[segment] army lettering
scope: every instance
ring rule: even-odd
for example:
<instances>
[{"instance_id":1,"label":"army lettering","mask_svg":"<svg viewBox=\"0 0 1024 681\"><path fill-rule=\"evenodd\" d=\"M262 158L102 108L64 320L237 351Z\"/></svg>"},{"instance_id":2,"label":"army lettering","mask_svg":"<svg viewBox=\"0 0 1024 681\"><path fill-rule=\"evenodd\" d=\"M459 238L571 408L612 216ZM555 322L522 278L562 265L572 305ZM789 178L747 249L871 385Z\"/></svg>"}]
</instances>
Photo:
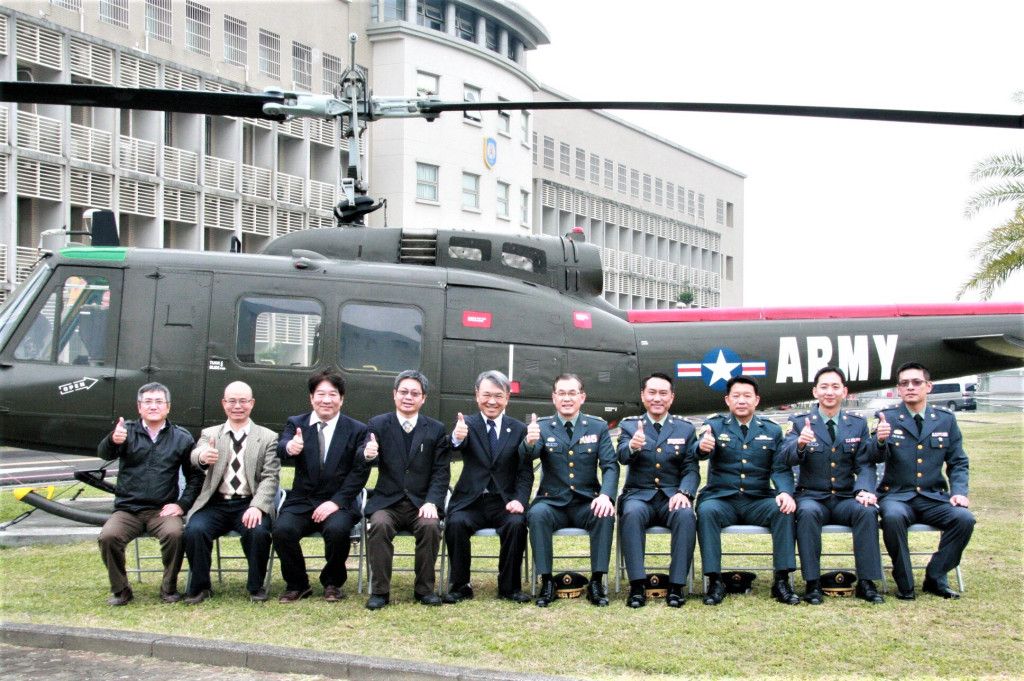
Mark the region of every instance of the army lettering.
<instances>
[{"instance_id":1,"label":"army lettering","mask_svg":"<svg viewBox=\"0 0 1024 681\"><path fill-rule=\"evenodd\" d=\"M806 374L802 370L801 355L797 337L787 336L780 337L777 377L776 383L812 381L815 373L821 368L830 364L835 364L844 371L850 381L869 380L869 344L867 335L837 336L834 343L830 336L806 336ZM892 369L898 342L898 334L870 336L879 368L878 380L892 379ZM838 346L838 358L833 362L834 350Z\"/></svg>"}]
</instances>

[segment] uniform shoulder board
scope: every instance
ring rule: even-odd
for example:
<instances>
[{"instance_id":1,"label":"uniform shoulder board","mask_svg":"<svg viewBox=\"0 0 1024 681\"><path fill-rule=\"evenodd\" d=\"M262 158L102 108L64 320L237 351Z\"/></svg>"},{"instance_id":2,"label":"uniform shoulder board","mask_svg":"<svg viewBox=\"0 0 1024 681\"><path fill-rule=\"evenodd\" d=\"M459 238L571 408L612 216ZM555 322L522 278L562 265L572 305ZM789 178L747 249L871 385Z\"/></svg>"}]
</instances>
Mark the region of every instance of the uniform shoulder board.
<instances>
[{"instance_id":1,"label":"uniform shoulder board","mask_svg":"<svg viewBox=\"0 0 1024 681\"><path fill-rule=\"evenodd\" d=\"M791 415L791 420L795 420L799 419L808 418L812 415L810 411L805 411L807 412L802 412Z\"/></svg>"},{"instance_id":2,"label":"uniform shoulder board","mask_svg":"<svg viewBox=\"0 0 1024 681\"><path fill-rule=\"evenodd\" d=\"M644 417L641 415L634 415L632 416L627 416L620 420L620 422L633 421L638 421L642 419Z\"/></svg>"},{"instance_id":3,"label":"uniform shoulder board","mask_svg":"<svg viewBox=\"0 0 1024 681\"><path fill-rule=\"evenodd\" d=\"M538 417L538 423L544 421L550 421L554 419L556 417L552 416L545 416L541 417Z\"/></svg>"},{"instance_id":4,"label":"uniform shoulder board","mask_svg":"<svg viewBox=\"0 0 1024 681\"><path fill-rule=\"evenodd\" d=\"M946 406L931 405L934 410L948 414L952 414L952 413Z\"/></svg>"},{"instance_id":5,"label":"uniform shoulder board","mask_svg":"<svg viewBox=\"0 0 1024 681\"><path fill-rule=\"evenodd\" d=\"M585 414L581 413L579 417L602 423L607 423L604 419L598 416L590 414Z\"/></svg>"}]
</instances>

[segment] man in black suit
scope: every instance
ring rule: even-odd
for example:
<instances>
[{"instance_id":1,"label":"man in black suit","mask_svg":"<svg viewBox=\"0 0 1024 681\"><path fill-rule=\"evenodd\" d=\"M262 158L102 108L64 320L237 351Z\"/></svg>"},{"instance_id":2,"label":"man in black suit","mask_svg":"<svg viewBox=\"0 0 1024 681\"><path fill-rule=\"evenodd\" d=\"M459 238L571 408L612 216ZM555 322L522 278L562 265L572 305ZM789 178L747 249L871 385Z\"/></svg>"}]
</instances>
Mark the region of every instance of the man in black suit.
<instances>
[{"instance_id":1,"label":"man in black suit","mask_svg":"<svg viewBox=\"0 0 1024 681\"><path fill-rule=\"evenodd\" d=\"M530 596L522 591L521 571L527 540L526 510L534 478L530 459L519 455L518 448L526 433L526 425L504 413L510 396L510 381L499 371L485 371L476 378L475 395L480 412L464 419L461 413L452 435L453 449L462 454L463 468L449 503L445 531L450 563L450 589L443 599L446 604L474 598L470 580L471 550L470 536L481 528L495 528L500 538L498 573L498 596L520 604L530 602Z\"/></svg>"},{"instance_id":2,"label":"man in black suit","mask_svg":"<svg viewBox=\"0 0 1024 681\"><path fill-rule=\"evenodd\" d=\"M345 381L341 375L328 368L309 377L308 382L312 412L289 418L277 447L277 454L283 465L295 466L293 485L279 514L273 533L274 547L279 557L286 588L279 599L279 603L294 603L312 594L300 542L302 538L317 531L323 534L327 562L320 574L325 600L335 603L344 597L341 588L347 579L346 561L349 555L351 530L361 517L357 501L364 480L358 467L354 465L356 451L366 436L366 425L340 413L345 393Z\"/></svg>"},{"instance_id":3,"label":"man in black suit","mask_svg":"<svg viewBox=\"0 0 1024 681\"><path fill-rule=\"evenodd\" d=\"M365 507L370 525L366 541L371 580L371 595L366 604L367 609L376 610L388 605L394 551L393 539L398 531L409 530L415 537L415 599L423 605L440 605L441 600L435 591L435 564L441 540L440 518L450 481L450 442L443 423L419 413L426 399L429 381L416 370L407 370L396 376L393 393L396 411L374 417L368 421L368 435L357 455L364 483L368 478L371 466L377 465L379 470L376 486Z\"/></svg>"}]
</instances>

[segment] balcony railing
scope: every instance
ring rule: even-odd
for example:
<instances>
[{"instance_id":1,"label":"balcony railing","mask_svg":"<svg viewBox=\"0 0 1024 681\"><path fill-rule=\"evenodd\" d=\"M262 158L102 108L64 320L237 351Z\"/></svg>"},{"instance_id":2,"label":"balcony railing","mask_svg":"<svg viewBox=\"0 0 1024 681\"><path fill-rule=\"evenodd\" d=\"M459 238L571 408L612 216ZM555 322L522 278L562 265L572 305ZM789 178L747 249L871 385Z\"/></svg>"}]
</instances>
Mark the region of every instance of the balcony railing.
<instances>
[{"instance_id":1,"label":"balcony railing","mask_svg":"<svg viewBox=\"0 0 1024 681\"><path fill-rule=\"evenodd\" d=\"M273 174L271 170L249 165L242 165L242 193L245 195L269 200L273 198L272 189Z\"/></svg>"},{"instance_id":2,"label":"balcony railing","mask_svg":"<svg viewBox=\"0 0 1024 681\"><path fill-rule=\"evenodd\" d=\"M236 163L232 161L211 156L204 156L204 186L230 191L237 191L237 178Z\"/></svg>"},{"instance_id":3,"label":"balcony railing","mask_svg":"<svg viewBox=\"0 0 1024 681\"><path fill-rule=\"evenodd\" d=\"M157 147L155 143L140 139L122 135L120 138L119 159L121 169L150 174L156 174L157 158Z\"/></svg>"},{"instance_id":4,"label":"balcony railing","mask_svg":"<svg viewBox=\"0 0 1024 681\"><path fill-rule=\"evenodd\" d=\"M164 148L164 178L172 179L195 184L198 178L198 157L196 153L168 146Z\"/></svg>"},{"instance_id":5,"label":"balcony railing","mask_svg":"<svg viewBox=\"0 0 1024 681\"><path fill-rule=\"evenodd\" d=\"M276 200L293 205L303 205L304 183L304 179L301 177L278 172L277 175L277 183Z\"/></svg>"},{"instance_id":6,"label":"balcony railing","mask_svg":"<svg viewBox=\"0 0 1024 681\"><path fill-rule=\"evenodd\" d=\"M63 155L63 126L61 121L24 111L17 111L17 118L18 127L17 136L17 144L19 148L57 155Z\"/></svg>"},{"instance_id":7,"label":"balcony railing","mask_svg":"<svg viewBox=\"0 0 1024 681\"><path fill-rule=\"evenodd\" d=\"M70 124L70 135L71 159L89 162L110 167L112 163L113 136L110 132L77 124Z\"/></svg>"}]
</instances>

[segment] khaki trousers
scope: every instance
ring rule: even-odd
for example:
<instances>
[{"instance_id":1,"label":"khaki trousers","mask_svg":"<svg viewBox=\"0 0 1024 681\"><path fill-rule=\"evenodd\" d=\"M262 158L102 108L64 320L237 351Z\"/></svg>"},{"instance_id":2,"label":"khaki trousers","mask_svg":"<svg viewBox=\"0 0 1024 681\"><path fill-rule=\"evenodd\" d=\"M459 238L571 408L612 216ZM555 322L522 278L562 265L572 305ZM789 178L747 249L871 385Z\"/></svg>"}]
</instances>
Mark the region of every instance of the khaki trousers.
<instances>
[{"instance_id":1,"label":"khaki trousers","mask_svg":"<svg viewBox=\"0 0 1024 681\"><path fill-rule=\"evenodd\" d=\"M183 530L183 516L159 516L160 508L133 513L125 511L115 511L104 525L98 538L101 557L107 569L111 591L116 594L129 586L125 566L125 549L128 543L147 532L159 540L164 569L161 592L167 594L177 593L177 581L184 553Z\"/></svg>"}]
</instances>

